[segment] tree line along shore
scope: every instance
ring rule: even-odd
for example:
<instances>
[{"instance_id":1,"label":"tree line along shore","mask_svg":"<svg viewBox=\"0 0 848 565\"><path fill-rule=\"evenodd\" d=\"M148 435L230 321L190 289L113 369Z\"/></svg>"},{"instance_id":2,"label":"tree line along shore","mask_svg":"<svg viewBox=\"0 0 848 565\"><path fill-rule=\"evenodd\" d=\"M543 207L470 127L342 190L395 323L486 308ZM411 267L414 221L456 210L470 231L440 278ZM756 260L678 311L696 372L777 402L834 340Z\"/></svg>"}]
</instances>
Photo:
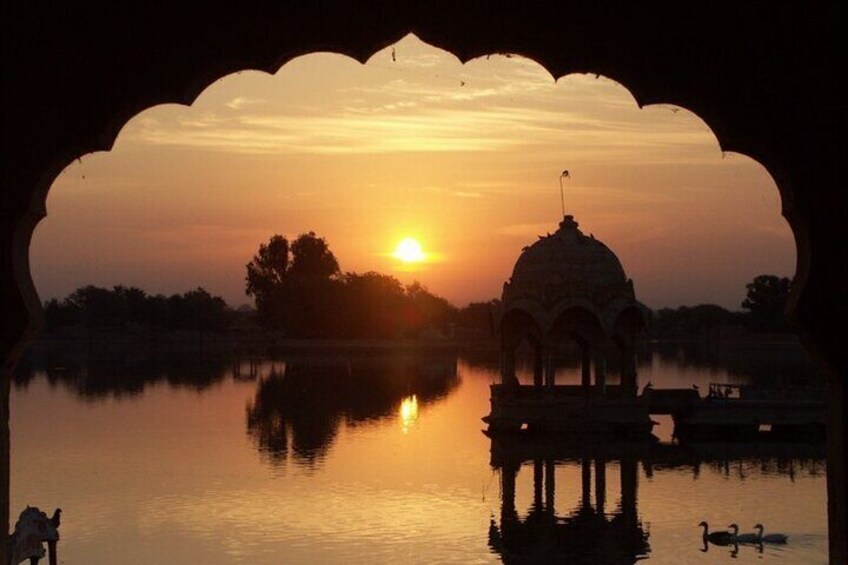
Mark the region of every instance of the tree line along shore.
<instances>
[{"instance_id":1,"label":"tree line along shore","mask_svg":"<svg viewBox=\"0 0 848 565\"><path fill-rule=\"evenodd\" d=\"M231 308L222 297L213 295L201 287L174 295L150 294L137 287L118 285L108 289L87 284L61 299L49 299L44 305L44 338L85 338L189 340L198 335L203 339L286 342L292 347L310 348L321 343L338 347L357 342L366 347L379 347L383 341L405 344L495 339L501 304L499 299L473 302L459 308L417 282L405 286L393 276L372 271L362 273L342 272L337 259L323 238L310 231L291 242L278 234L263 243L246 267L245 292L256 304ZM652 339L779 340L792 329L783 315L791 286L789 278L761 274L746 285L746 297L737 312L712 304L653 310L647 336Z\"/></svg>"}]
</instances>

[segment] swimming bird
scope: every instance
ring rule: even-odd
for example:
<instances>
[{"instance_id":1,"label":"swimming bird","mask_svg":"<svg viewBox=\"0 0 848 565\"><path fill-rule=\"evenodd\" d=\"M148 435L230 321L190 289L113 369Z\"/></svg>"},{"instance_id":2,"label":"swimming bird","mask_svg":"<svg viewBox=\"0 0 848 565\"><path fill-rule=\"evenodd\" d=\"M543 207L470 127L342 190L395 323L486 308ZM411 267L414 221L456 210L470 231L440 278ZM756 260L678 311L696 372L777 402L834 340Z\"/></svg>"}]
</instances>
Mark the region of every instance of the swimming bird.
<instances>
[{"instance_id":1,"label":"swimming bird","mask_svg":"<svg viewBox=\"0 0 848 565\"><path fill-rule=\"evenodd\" d=\"M728 531L723 531L709 532L708 525L704 520L697 525L703 528L703 539L717 545L728 545L733 543L732 534Z\"/></svg>"},{"instance_id":2,"label":"swimming bird","mask_svg":"<svg viewBox=\"0 0 848 565\"><path fill-rule=\"evenodd\" d=\"M728 526L732 531L731 534L734 542L744 544L749 543L753 544L760 543L760 537L761 533L747 533L739 534L738 531L739 529L737 524L733 523Z\"/></svg>"},{"instance_id":3,"label":"swimming bird","mask_svg":"<svg viewBox=\"0 0 848 565\"><path fill-rule=\"evenodd\" d=\"M780 533L774 533L763 535L764 528L762 524L757 524L753 527L758 530L759 537L758 540L759 543L782 544L787 543L788 539L788 535Z\"/></svg>"}]
</instances>

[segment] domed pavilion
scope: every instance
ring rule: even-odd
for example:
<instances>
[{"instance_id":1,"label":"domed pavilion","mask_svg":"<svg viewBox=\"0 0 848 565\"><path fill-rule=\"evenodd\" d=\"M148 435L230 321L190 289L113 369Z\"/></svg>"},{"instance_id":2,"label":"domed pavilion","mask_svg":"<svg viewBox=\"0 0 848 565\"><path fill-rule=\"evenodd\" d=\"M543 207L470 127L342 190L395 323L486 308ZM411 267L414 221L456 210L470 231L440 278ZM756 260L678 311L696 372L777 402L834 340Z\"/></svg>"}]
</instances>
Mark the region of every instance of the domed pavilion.
<instances>
[{"instance_id":1,"label":"domed pavilion","mask_svg":"<svg viewBox=\"0 0 848 565\"><path fill-rule=\"evenodd\" d=\"M638 403L634 343L647 326L647 309L636 300L632 279L628 279L618 258L605 244L591 235L584 235L572 215L566 215L555 233L539 237L537 241L525 248L516 263L510 280L503 285L503 312L499 326L502 343L502 383L492 386L492 413L486 418L491 430L502 429L584 430L626 432L651 430L651 425L647 410ZM554 356L566 341L575 341L581 352L581 383L577 385L556 385ZM534 351L534 385L520 385L515 372L515 351L525 339ZM607 356L611 350L619 357L620 385L606 385Z\"/></svg>"}]
</instances>

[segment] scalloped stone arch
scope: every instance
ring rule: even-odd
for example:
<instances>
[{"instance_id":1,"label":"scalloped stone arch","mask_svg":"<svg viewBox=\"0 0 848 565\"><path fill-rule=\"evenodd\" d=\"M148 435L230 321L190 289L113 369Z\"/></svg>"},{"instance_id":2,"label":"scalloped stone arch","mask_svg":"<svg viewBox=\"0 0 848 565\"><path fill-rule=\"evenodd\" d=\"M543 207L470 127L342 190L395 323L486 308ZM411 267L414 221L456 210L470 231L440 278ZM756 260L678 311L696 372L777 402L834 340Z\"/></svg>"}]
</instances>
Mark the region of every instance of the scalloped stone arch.
<instances>
[{"instance_id":1,"label":"scalloped stone arch","mask_svg":"<svg viewBox=\"0 0 848 565\"><path fill-rule=\"evenodd\" d=\"M609 334L608 328L604 327L602 319L596 308L586 300L570 300L562 304L552 313L546 333L550 341L577 336L583 341L596 345L601 343ZM569 329L569 333L562 333L562 327Z\"/></svg>"},{"instance_id":2,"label":"scalloped stone arch","mask_svg":"<svg viewBox=\"0 0 848 565\"><path fill-rule=\"evenodd\" d=\"M546 321L545 330L547 334L553 333L556 328L568 315L572 311L582 311L587 313L597 324L597 329L604 334L609 334L610 328L606 325L601 311L596 306L586 299L582 298L570 298L559 302L551 309Z\"/></svg>"},{"instance_id":3,"label":"scalloped stone arch","mask_svg":"<svg viewBox=\"0 0 848 565\"><path fill-rule=\"evenodd\" d=\"M142 110L163 103L191 103L212 81L247 68L272 72L297 55L328 50L365 62L372 54L410 33L464 61L491 53L516 53L538 62L556 78L574 72L595 72L611 78L629 90L639 105L666 103L685 107L705 121L724 150L742 153L760 162L775 179L796 244L797 264L790 307L805 345L829 367L831 414L828 437L828 472L830 557L833 563L846 563L846 469L844 459L845 376L848 371L848 353L834 331L848 315L848 293L843 292L848 269L836 243L846 239L844 216L848 201L841 186L848 174L844 151L846 89L834 78L844 71L842 24L848 10L840 3L804 7L718 1L705 5L658 2L607 6L588 0L543 4L468 2L439 5L409 1L354 3L329 0L318 5L281 3L205 9L201 24L193 7L174 5L165 14L155 6L139 6L128 23L121 6L41 6L17 3L4 9L4 164L0 210L0 303L5 318L0 333L2 396L0 400L0 489L6 502L0 505L0 528L8 529L9 455L8 404L11 371L20 352L39 324L40 305L29 274L28 251L33 228L44 215L44 199L56 175L72 160L92 151L109 150L124 123ZM0 544L0 561L4 561L5 544Z\"/></svg>"},{"instance_id":4,"label":"scalloped stone arch","mask_svg":"<svg viewBox=\"0 0 848 565\"><path fill-rule=\"evenodd\" d=\"M538 317L539 313L544 314L540 309L534 309L534 303L529 303L525 304L518 304L512 307L504 313L500 321L499 326L502 342L511 346L517 346L524 337L531 339L536 342L541 342L544 338L544 326L541 325ZM513 335L514 332L518 332L517 334Z\"/></svg>"},{"instance_id":5,"label":"scalloped stone arch","mask_svg":"<svg viewBox=\"0 0 848 565\"><path fill-rule=\"evenodd\" d=\"M639 335L643 335L648 327L648 315L644 307L640 304L627 306L620 308L616 314L611 318L610 329L610 334L619 345L619 347L632 345L634 338Z\"/></svg>"},{"instance_id":6,"label":"scalloped stone arch","mask_svg":"<svg viewBox=\"0 0 848 565\"><path fill-rule=\"evenodd\" d=\"M639 302L634 303L627 301L617 301L607 309L607 316L604 321L611 334L616 333L623 316L630 316L635 317L634 322L639 322L645 331L648 327L650 316L650 310Z\"/></svg>"}]
</instances>

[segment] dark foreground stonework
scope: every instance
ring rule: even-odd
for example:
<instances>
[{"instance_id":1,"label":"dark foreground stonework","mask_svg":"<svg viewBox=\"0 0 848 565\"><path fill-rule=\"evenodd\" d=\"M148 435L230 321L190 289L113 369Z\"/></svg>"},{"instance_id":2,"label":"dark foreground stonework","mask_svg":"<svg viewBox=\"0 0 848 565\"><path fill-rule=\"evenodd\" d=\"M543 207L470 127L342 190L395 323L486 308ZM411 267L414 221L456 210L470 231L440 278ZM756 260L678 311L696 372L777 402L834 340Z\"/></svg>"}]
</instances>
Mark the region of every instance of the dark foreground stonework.
<instances>
[{"instance_id":1,"label":"dark foreground stonework","mask_svg":"<svg viewBox=\"0 0 848 565\"><path fill-rule=\"evenodd\" d=\"M0 351L3 361L0 378L0 529L8 531L9 455L8 405L10 372L22 348L38 327L41 311L29 272L28 251L33 228L44 215L46 194L56 175L71 161L89 152L109 149L123 125L138 112L157 104L173 102L189 104L214 80L241 69L275 71L290 58L314 51L336 51L361 60L410 33L463 59L509 51L535 59L557 77L574 72L599 73L623 83L640 104L669 103L693 110L712 128L723 149L747 154L765 166L775 180L782 197L784 215L793 230L798 256L791 307L803 344L829 368L830 392L828 483L832 563L848 563L844 447L846 351L839 328L848 313L846 242L846 123L846 93L838 78L848 66L844 58L846 7L836 3L714 2L707 4L673 2L601 3L590 0L551 3L470 1L448 3L395 0L363 3L325 0L305 3L271 2L228 5L226 9L185 6L66 5L57 9L12 2L3 3L3 170L0 197Z\"/></svg>"}]
</instances>

